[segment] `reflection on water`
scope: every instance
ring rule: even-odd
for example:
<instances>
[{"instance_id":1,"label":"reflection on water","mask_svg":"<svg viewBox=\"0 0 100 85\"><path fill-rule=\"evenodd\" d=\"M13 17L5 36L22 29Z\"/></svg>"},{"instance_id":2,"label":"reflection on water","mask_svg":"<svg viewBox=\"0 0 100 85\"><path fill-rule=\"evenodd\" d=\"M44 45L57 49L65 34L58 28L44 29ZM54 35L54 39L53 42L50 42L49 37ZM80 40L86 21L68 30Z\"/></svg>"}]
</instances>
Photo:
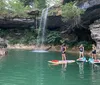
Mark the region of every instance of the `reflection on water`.
<instances>
[{"instance_id":1,"label":"reflection on water","mask_svg":"<svg viewBox=\"0 0 100 85\"><path fill-rule=\"evenodd\" d=\"M77 62L77 63L79 66L79 74L80 78L84 78L84 62Z\"/></svg>"},{"instance_id":2,"label":"reflection on water","mask_svg":"<svg viewBox=\"0 0 100 85\"><path fill-rule=\"evenodd\" d=\"M61 75L62 79L66 80L65 79L65 74L67 66L67 63L63 64L62 63Z\"/></svg>"},{"instance_id":3,"label":"reflection on water","mask_svg":"<svg viewBox=\"0 0 100 85\"><path fill-rule=\"evenodd\" d=\"M98 85L100 84L99 81L100 83L100 66L98 65L92 64L91 67L92 68L91 72L92 78L91 76L92 80L92 85ZM97 83L98 83L99 84L97 84Z\"/></svg>"},{"instance_id":4,"label":"reflection on water","mask_svg":"<svg viewBox=\"0 0 100 85\"><path fill-rule=\"evenodd\" d=\"M36 69L36 74L35 72L36 78L36 84L34 85L44 85L43 81L44 83L44 76L43 63L43 54L39 55L37 52L35 56L40 58L36 58L35 62L36 64L35 63Z\"/></svg>"},{"instance_id":5,"label":"reflection on water","mask_svg":"<svg viewBox=\"0 0 100 85\"><path fill-rule=\"evenodd\" d=\"M100 65L92 64L92 72L96 72L100 71Z\"/></svg>"}]
</instances>

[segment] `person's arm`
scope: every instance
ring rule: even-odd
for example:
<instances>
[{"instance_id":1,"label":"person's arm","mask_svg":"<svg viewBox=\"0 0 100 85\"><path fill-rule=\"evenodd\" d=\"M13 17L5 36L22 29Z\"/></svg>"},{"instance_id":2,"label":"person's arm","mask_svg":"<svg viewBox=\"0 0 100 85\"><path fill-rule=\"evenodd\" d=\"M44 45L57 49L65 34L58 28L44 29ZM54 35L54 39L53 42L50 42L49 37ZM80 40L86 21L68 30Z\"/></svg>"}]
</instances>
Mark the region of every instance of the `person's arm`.
<instances>
[{"instance_id":1,"label":"person's arm","mask_svg":"<svg viewBox=\"0 0 100 85\"><path fill-rule=\"evenodd\" d=\"M80 45L79 48L81 47Z\"/></svg>"},{"instance_id":2,"label":"person's arm","mask_svg":"<svg viewBox=\"0 0 100 85\"><path fill-rule=\"evenodd\" d=\"M84 46L83 48L83 54L84 52Z\"/></svg>"}]
</instances>

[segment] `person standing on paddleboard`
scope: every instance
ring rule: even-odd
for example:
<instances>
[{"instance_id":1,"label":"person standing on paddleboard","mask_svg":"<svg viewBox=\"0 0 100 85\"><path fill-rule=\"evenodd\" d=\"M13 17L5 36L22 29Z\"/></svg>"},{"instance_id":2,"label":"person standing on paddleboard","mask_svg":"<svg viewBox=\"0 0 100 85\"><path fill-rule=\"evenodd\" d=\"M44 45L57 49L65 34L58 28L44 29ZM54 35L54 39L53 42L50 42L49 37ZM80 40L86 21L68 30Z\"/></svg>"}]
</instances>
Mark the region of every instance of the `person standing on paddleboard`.
<instances>
[{"instance_id":1,"label":"person standing on paddleboard","mask_svg":"<svg viewBox=\"0 0 100 85\"><path fill-rule=\"evenodd\" d=\"M61 47L62 59L62 60L66 60L66 45L64 43Z\"/></svg>"},{"instance_id":2,"label":"person standing on paddleboard","mask_svg":"<svg viewBox=\"0 0 100 85\"><path fill-rule=\"evenodd\" d=\"M84 57L84 47L82 43L79 48L79 58Z\"/></svg>"},{"instance_id":3,"label":"person standing on paddleboard","mask_svg":"<svg viewBox=\"0 0 100 85\"><path fill-rule=\"evenodd\" d=\"M92 48L92 59L93 57L96 61L96 47L93 43Z\"/></svg>"}]
</instances>

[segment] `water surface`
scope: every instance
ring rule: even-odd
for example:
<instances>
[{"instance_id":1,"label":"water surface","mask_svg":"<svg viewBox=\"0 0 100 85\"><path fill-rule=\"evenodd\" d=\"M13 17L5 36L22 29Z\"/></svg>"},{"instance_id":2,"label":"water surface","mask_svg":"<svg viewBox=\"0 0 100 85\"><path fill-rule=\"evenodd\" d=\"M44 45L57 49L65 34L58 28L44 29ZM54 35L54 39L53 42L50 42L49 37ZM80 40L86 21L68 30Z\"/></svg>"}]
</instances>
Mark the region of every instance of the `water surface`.
<instances>
[{"instance_id":1,"label":"water surface","mask_svg":"<svg viewBox=\"0 0 100 85\"><path fill-rule=\"evenodd\" d=\"M51 52L39 53L30 51L18 50L10 50L8 53L8 55L4 57L0 60L0 85L100 85L100 68L99 66L95 66L88 63L76 63L76 62L71 64L59 65L55 66L48 64L47 60L48 61L54 59L61 59L61 54L58 52ZM67 54L67 59L71 59L75 60L78 56L74 54Z\"/></svg>"}]
</instances>

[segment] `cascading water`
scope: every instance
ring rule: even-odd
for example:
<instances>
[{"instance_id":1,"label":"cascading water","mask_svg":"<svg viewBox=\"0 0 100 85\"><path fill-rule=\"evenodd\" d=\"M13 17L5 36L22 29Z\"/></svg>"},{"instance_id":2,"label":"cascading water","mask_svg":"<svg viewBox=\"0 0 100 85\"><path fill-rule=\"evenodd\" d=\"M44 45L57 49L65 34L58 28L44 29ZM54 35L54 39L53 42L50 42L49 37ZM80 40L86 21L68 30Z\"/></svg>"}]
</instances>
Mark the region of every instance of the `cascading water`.
<instances>
[{"instance_id":1,"label":"cascading water","mask_svg":"<svg viewBox=\"0 0 100 85\"><path fill-rule=\"evenodd\" d=\"M55 0L49 1L51 0L46 0L46 2L47 8L43 9L42 12L40 22L38 33L37 41L36 50L35 48L34 52L48 52L46 51L45 51L44 47L45 39L45 30L46 24L48 13L49 8L57 4L59 3L57 2L62 3L63 0Z\"/></svg>"},{"instance_id":2,"label":"cascading water","mask_svg":"<svg viewBox=\"0 0 100 85\"><path fill-rule=\"evenodd\" d=\"M45 37L45 29L47 18L48 12L48 8L44 9L43 9L40 22L40 27L39 28L37 41L37 46L42 47L40 46L44 45L45 39L44 41Z\"/></svg>"},{"instance_id":3,"label":"cascading water","mask_svg":"<svg viewBox=\"0 0 100 85\"><path fill-rule=\"evenodd\" d=\"M43 50L43 48L45 40L45 28L48 14L48 9L50 8L46 8L42 10L42 12L40 22L38 33L37 42L37 46L35 52L45 52L45 50Z\"/></svg>"}]
</instances>

